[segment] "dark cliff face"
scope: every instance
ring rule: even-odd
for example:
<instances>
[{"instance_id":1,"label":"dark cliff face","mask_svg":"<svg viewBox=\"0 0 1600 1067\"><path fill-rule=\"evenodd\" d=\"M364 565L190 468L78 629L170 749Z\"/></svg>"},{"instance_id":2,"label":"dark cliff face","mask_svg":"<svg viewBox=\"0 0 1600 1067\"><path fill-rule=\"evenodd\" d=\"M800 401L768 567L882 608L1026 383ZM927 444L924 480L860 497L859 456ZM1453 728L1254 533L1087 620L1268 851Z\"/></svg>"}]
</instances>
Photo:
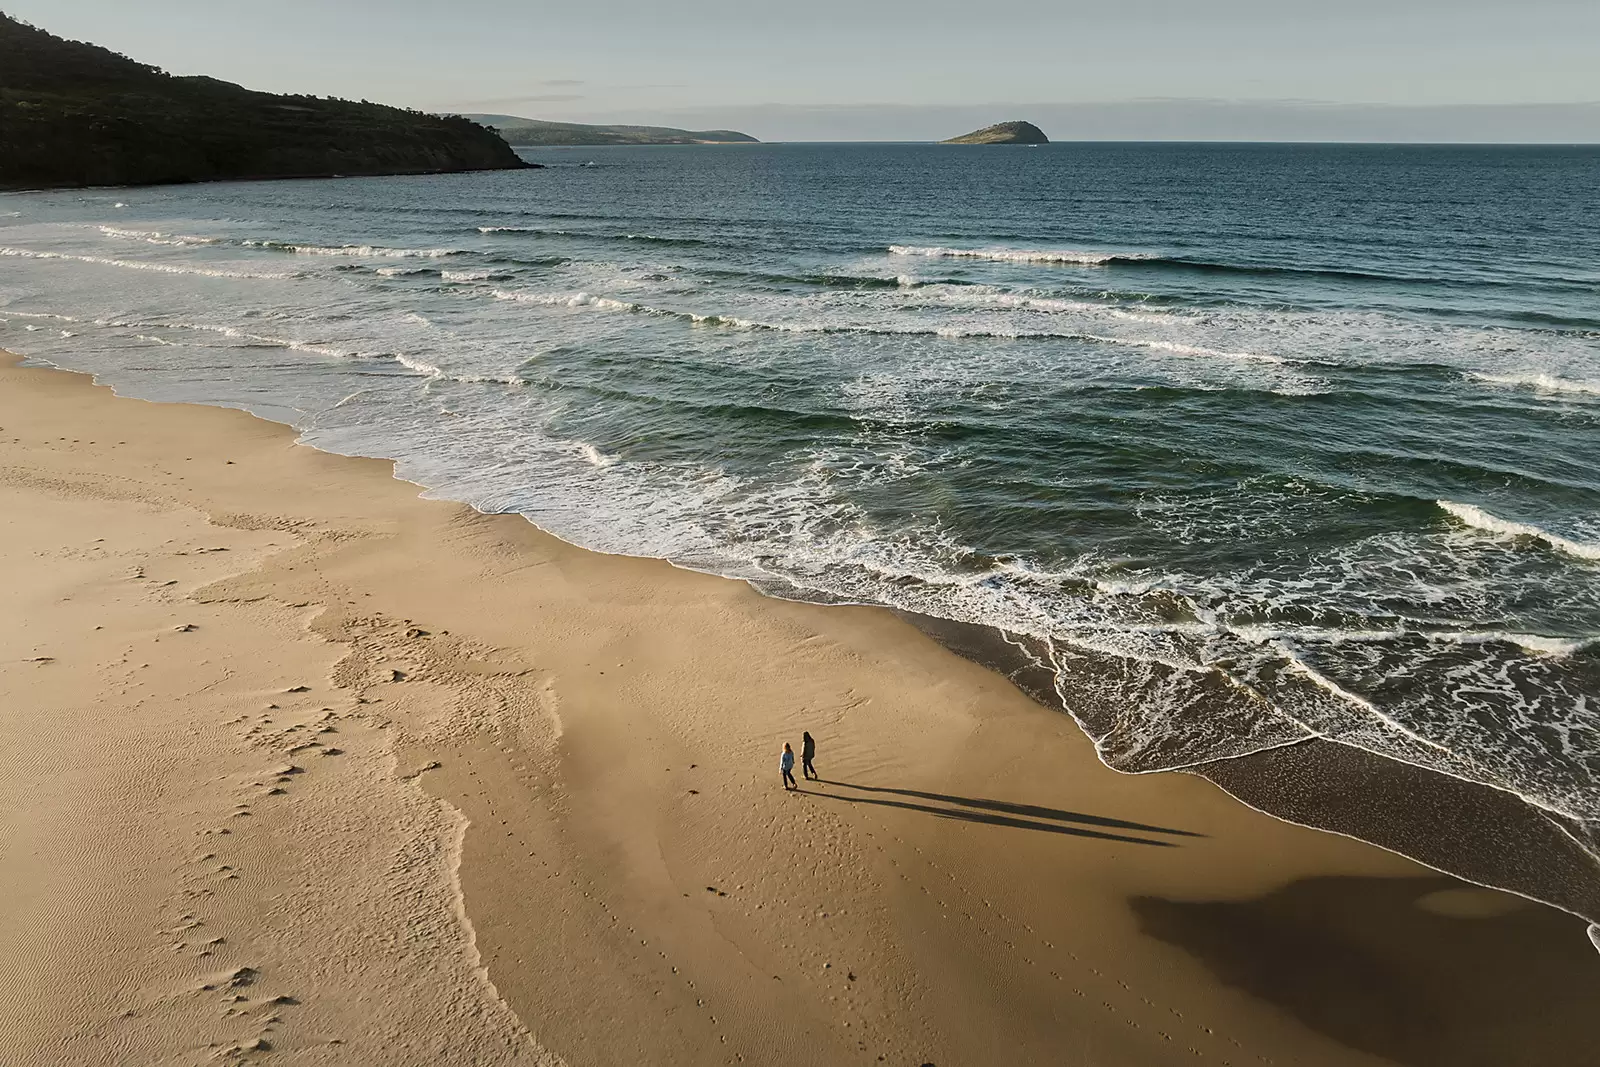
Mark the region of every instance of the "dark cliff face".
<instances>
[{"instance_id":1,"label":"dark cliff face","mask_svg":"<svg viewBox=\"0 0 1600 1067\"><path fill-rule=\"evenodd\" d=\"M176 77L93 45L66 41L0 14L0 188L168 183L225 179L387 174L520 168L526 165L494 131L462 118L445 118L369 103L261 93L207 77Z\"/></svg>"}]
</instances>

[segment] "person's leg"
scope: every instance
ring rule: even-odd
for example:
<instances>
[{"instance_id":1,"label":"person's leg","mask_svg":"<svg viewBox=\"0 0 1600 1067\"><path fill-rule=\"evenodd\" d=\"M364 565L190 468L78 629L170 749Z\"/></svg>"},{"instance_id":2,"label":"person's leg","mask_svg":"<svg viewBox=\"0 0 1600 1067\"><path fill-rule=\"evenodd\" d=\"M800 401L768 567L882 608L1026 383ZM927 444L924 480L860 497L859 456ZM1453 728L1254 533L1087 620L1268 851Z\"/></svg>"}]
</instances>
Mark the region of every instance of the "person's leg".
<instances>
[{"instance_id":1,"label":"person's leg","mask_svg":"<svg viewBox=\"0 0 1600 1067\"><path fill-rule=\"evenodd\" d=\"M784 783L784 788L787 789L797 786L790 770L785 769L782 771Z\"/></svg>"},{"instance_id":2,"label":"person's leg","mask_svg":"<svg viewBox=\"0 0 1600 1067\"><path fill-rule=\"evenodd\" d=\"M814 778L818 777L811 759L808 758L803 761L803 771L807 778Z\"/></svg>"}]
</instances>

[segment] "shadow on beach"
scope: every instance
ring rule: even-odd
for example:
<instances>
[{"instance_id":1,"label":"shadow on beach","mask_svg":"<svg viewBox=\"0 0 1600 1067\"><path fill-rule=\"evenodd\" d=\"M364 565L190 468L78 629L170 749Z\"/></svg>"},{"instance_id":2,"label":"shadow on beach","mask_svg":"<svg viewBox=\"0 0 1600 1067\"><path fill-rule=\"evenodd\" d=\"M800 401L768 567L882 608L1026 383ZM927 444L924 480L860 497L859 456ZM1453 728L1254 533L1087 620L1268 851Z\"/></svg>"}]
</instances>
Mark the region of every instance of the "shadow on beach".
<instances>
[{"instance_id":1,"label":"shadow on beach","mask_svg":"<svg viewBox=\"0 0 1600 1067\"><path fill-rule=\"evenodd\" d=\"M810 795L849 803L877 805L922 812L944 818L975 823L1161 847L1175 847L1175 842L1112 832L1117 830L1188 837L1205 836L1193 832L1040 806L903 789L861 785L847 782L820 780L818 784L829 785L862 793L889 794L933 803L807 790Z\"/></svg>"},{"instance_id":2,"label":"shadow on beach","mask_svg":"<svg viewBox=\"0 0 1600 1067\"><path fill-rule=\"evenodd\" d=\"M1409 1067L1549 1067L1595 1063L1593 1014L1600 999L1600 961L1585 934L1585 921L1554 909L1444 877L1396 878L1329 876L1299 880L1255 900L1189 901L1136 896L1130 903L1145 933L1184 950L1205 966L1218 981L1276 1005L1303 1023L1345 1045Z\"/></svg>"}]
</instances>

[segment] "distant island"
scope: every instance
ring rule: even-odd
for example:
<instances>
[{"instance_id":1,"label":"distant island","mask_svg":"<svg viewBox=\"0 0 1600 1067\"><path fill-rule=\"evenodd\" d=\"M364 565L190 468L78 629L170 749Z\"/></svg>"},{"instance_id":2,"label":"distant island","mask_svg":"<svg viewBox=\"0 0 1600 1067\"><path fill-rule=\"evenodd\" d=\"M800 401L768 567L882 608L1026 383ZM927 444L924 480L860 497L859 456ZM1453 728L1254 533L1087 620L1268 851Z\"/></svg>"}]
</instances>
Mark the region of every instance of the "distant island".
<instances>
[{"instance_id":1,"label":"distant island","mask_svg":"<svg viewBox=\"0 0 1600 1067\"><path fill-rule=\"evenodd\" d=\"M0 12L0 189L172 183L227 179L428 173L529 167L494 130L463 118L438 116L370 103L258 92L208 77L177 77L92 44L65 40Z\"/></svg>"},{"instance_id":2,"label":"distant island","mask_svg":"<svg viewBox=\"0 0 1600 1067\"><path fill-rule=\"evenodd\" d=\"M967 134L940 142L944 144L967 144L984 145L1007 144L1049 144L1047 136L1037 126L1025 121L1010 121L986 127Z\"/></svg>"},{"instance_id":3,"label":"distant island","mask_svg":"<svg viewBox=\"0 0 1600 1067\"><path fill-rule=\"evenodd\" d=\"M693 131L666 127L631 125L594 125L538 120L506 115L474 114L463 117L494 128L509 144L517 146L553 146L654 145L728 143L759 143L757 139L741 132L726 130Z\"/></svg>"}]
</instances>

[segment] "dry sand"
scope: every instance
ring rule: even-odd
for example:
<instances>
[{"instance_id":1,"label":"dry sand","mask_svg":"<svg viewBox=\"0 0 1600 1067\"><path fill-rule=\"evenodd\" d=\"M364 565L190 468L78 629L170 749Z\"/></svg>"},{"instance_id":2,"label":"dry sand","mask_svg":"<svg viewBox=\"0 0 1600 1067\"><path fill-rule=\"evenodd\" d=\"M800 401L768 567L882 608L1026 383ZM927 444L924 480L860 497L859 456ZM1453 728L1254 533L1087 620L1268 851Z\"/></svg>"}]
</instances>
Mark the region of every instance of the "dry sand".
<instances>
[{"instance_id":1,"label":"dry sand","mask_svg":"<svg viewBox=\"0 0 1600 1067\"><path fill-rule=\"evenodd\" d=\"M1579 920L1507 895L1469 887L1365 844L1267 819L1191 775L1122 776L1103 768L1073 724L884 611L774 602L738 583L568 546L519 519L421 499L384 464L297 447L290 431L234 411L118 399L81 377L7 363L0 376L0 727L0 1064L704 1064L1439 1065L1577 1065L1600 1062L1592 1026L1600 964ZM824 781L782 791L777 751L810 729Z\"/></svg>"}]
</instances>

